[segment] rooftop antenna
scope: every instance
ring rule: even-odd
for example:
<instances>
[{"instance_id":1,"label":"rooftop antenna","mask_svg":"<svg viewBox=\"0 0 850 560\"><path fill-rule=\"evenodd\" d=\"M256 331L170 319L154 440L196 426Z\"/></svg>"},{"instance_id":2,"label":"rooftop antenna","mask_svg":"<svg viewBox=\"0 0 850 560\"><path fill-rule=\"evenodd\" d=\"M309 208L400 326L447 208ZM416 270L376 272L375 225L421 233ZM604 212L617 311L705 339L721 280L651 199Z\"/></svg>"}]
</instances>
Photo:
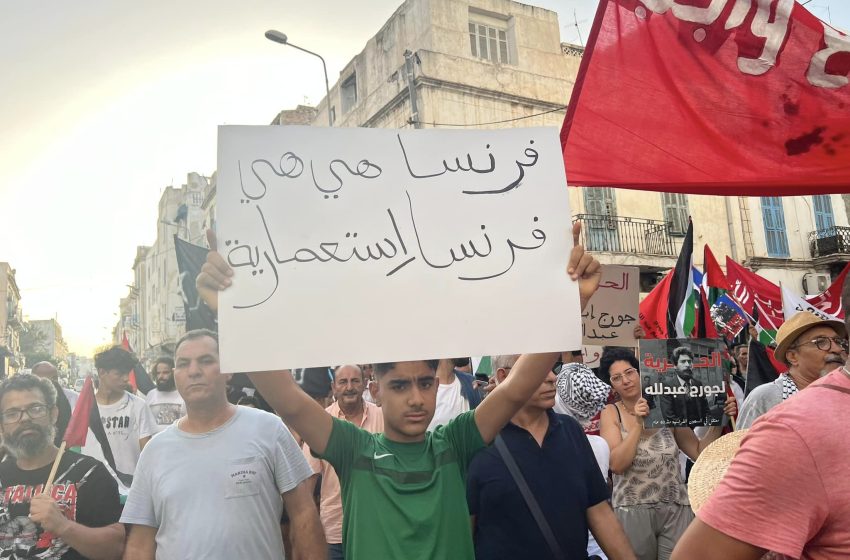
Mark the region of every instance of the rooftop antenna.
<instances>
[{"instance_id":1,"label":"rooftop antenna","mask_svg":"<svg viewBox=\"0 0 850 560\"><path fill-rule=\"evenodd\" d=\"M574 23L579 40L579 42L580 46L584 47L583 40L580 29L578 20L577 19L577 12L575 8L574 9Z\"/></svg>"}]
</instances>

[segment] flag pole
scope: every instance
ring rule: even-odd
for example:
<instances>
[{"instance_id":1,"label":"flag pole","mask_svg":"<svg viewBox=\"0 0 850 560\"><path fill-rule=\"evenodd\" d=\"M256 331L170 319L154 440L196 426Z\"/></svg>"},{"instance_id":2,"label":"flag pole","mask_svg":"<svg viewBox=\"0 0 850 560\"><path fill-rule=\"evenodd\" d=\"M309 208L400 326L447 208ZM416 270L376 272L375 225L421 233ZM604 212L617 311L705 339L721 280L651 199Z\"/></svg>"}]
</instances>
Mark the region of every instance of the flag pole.
<instances>
[{"instance_id":1,"label":"flag pole","mask_svg":"<svg viewBox=\"0 0 850 560\"><path fill-rule=\"evenodd\" d=\"M60 462L64 454L66 447L66 441L63 440L59 448L55 459L54 460L52 467L42 493L44 494L48 494L55 478Z\"/></svg>"}]
</instances>

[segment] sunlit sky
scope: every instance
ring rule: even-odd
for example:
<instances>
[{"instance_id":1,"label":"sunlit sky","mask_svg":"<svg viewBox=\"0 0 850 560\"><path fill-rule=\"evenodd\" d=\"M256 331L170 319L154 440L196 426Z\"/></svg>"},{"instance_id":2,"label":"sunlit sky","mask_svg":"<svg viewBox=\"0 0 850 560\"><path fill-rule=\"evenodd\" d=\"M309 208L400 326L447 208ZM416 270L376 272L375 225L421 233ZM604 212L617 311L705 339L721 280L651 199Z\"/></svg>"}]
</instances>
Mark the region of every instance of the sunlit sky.
<instances>
[{"instance_id":1,"label":"sunlit sky","mask_svg":"<svg viewBox=\"0 0 850 560\"><path fill-rule=\"evenodd\" d=\"M325 94L320 62L311 56L266 40L262 33L271 27L285 32L293 43L324 55L331 83L400 5L402 0L316 0L308 3L292 0L197 0L129 2L118 0L78 0L70 3L41 0L3 0L0 4L0 146L0 259L16 268L24 314L33 320L57 316L71 351L86 354L109 339L117 317L119 299L127 294L136 245L149 245L155 240L157 203L165 186L181 186L191 170L210 176L215 169L216 127L220 124L268 124L278 112L304 102L316 104ZM598 0L534 0L526 2L558 11L563 41L586 41ZM806 5L815 15L844 29L850 28L850 3L845 0L815 0Z\"/></svg>"}]
</instances>

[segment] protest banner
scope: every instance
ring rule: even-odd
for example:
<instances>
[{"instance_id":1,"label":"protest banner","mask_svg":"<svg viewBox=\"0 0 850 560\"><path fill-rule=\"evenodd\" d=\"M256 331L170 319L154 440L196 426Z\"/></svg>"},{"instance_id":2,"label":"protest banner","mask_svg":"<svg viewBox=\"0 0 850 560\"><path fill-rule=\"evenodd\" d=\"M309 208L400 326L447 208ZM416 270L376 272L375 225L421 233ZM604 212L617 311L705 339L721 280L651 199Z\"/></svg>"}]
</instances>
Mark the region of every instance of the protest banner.
<instances>
[{"instance_id":1,"label":"protest banner","mask_svg":"<svg viewBox=\"0 0 850 560\"><path fill-rule=\"evenodd\" d=\"M423 131L347 128L222 126L219 130L217 201L219 250L235 271L232 288L222 292L219 319L222 371L257 371L342 363L360 363L559 350L580 347L578 289L565 273L572 243L565 175L556 130L541 128L480 131Z\"/></svg>"},{"instance_id":2,"label":"protest banner","mask_svg":"<svg viewBox=\"0 0 850 560\"><path fill-rule=\"evenodd\" d=\"M584 345L592 345L634 346L635 342L634 331L639 319L639 268L631 266L607 265L603 267L599 289L582 312L582 329Z\"/></svg>"},{"instance_id":3,"label":"protest banner","mask_svg":"<svg viewBox=\"0 0 850 560\"><path fill-rule=\"evenodd\" d=\"M850 106L850 37L816 17L795 0L601 0L566 113L562 135L570 185L615 187L698 194L774 196L845 192L850 179L850 127L846 107Z\"/></svg>"},{"instance_id":4,"label":"protest banner","mask_svg":"<svg viewBox=\"0 0 850 560\"><path fill-rule=\"evenodd\" d=\"M640 340L640 379L643 396L649 404L650 414L645 420L646 428L711 426L720 424L726 399L726 383L724 379L723 354L723 344L721 340L707 339L660 339L656 340Z\"/></svg>"},{"instance_id":5,"label":"protest banner","mask_svg":"<svg viewBox=\"0 0 850 560\"><path fill-rule=\"evenodd\" d=\"M604 349L602 346L592 345L584 345L582 348L583 363L592 369L600 367L600 360Z\"/></svg>"}]
</instances>

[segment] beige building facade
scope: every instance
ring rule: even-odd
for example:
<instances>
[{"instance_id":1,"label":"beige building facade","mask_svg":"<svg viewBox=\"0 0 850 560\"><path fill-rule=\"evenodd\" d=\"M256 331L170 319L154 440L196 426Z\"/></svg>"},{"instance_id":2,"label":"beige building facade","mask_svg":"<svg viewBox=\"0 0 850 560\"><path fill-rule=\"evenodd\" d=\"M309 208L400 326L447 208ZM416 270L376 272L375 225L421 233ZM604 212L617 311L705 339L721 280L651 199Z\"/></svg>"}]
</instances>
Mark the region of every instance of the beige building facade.
<instances>
[{"instance_id":1,"label":"beige building facade","mask_svg":"<svg viewBox=\"0 0 850 560\"><path fill-rule=\"evenodd\" d=\"M333 125L397 128L487 128L561 125L583 54L582 47L561 43L557 13L509 0L406 0L342 71L328 98L320 102L312 125L327 126L329 110ZM674 266L690 216L694 223L694 261L702 268L703 246L708 243L723 268L727 255L774 282L804 293L818 293L850 259L850 228L848 224L848 196L754 197L725 197L660 193L621 189L572 187L569 192L573 218L584 221L584 242L605 263L640 266L642 291L650 291L664 271Z\"/></svg>"},{"instance_id":2,"label":"beige building facade","mask_svg":"<svg viewBox=\"0 0 850 560\"><path fill-rule=\"evenodd\" d=\"M55 360L59 369L63 371L68 370L68 347L62 333L62 327L56 319L51 318L44 320L29 320L28 325L41 333L41 341L40 350ZM34 364L27 364L28 368Z\"/></svg>"},{"instance_id":3,"label":"beige building facade","mask_svg":"<svg viewBox=\"0 0 850 560\"><path fill-rule=\"evenodd\" d=\"M6 262L0 262L0 379L13 375L23 366L23 360L20 350L20 335L24 325L20 303L21 295L15 277L15 270Z\"/></svg>"},{"instance_id":4,"label":"beige building facade","mask_svg":"<svg viewBox=\"0 0 850 560\"><path fill-rule=\"evenodd\" d=\"M180 187L166 187L159 201L156 242L150 246L139 246L133 263L134 281L129 288L128 295L119 302L119 320L114 330L114 342L120 343L125 332L132 348L139 358L148 363L163 355L173 355L174 346L178 338L185 333L185 314L174 242L174 236L194 244L205 245L204 234L205 214L203 204L209 188L210 179L195 172L187 174L186 183Z\"/></svg>"}]
</instances>

